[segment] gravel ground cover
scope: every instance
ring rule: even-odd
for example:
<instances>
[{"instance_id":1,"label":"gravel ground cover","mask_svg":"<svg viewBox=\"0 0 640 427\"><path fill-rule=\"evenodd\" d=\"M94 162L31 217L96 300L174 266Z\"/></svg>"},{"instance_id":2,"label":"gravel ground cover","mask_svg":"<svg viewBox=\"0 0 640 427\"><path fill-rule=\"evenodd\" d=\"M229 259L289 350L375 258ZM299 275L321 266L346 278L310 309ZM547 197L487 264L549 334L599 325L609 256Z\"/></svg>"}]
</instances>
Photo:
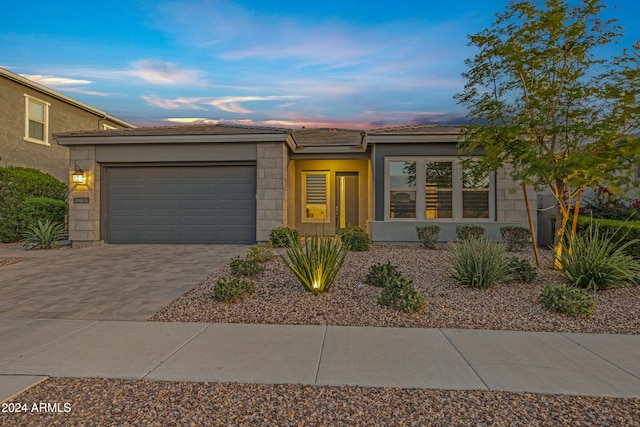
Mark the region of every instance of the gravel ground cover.
<instances>
[{"instance_id":1,"label":"gravel ground cover","mask_svg":"<svg viewBox=\"0 0 640 427\"><path fill-rule=\"evenodd\" d=\"M304 290L278 256L265 263L265 271L254 277L256 293L237 303L219 303L210 298L215 281L221 277L231 277L229 266L224 266L167 307L155 314L150 320L155 321L255 323L395 327L446 328L632 334L640 334L640 287L602 291L593 296L596 303L595 315L587 318L575 318L549 312L537 300L543 286L548 283L560 284L563 280L559 273L547 267L538 270L538 279L531 283L512 282L500 284L488 290L463 288L450 278L449 250L445 246L433 251L417 247L375 246L367 252L351 252L330 291L317 296ZM425 310L415 314L409 314L379 305L377 299L381 289L363 283L369 267L376 262L387 262L397 265L404 276L410 279L426 301ZM542 250L543 265L550 266L551 251ZM520 257L533 261L533 251L516 253Z\"/></svg>"},{"instance_id":2,"label":"gravel ground cover","mask_svg":"<svg viewBox=\"0 0 640 427\"><path fill-rule=\"evenodd\" d=\"M64 412L64 403L69 404L67 413L0 413L0 426L226 426L230 425L273 426L393 426L401 425L462 426L640 426L640 400L502 392L346 387L320 387L296 385L270 385L211 383L170 383L139 381L95 379L51 379L37 385L13 400L32 407L33 403L57 403Z\"/></svg>"},{"instance_id":3,"label":"gravel ground cover","mask_svg":"<svg viewBox=\"0 0 640 427\"><path fill-rule=\"evenodd\" d=\"M0 267L18 263L26 261L27 261L31 258L10 257L0 257Z\"/></svg>"}]
</instances>

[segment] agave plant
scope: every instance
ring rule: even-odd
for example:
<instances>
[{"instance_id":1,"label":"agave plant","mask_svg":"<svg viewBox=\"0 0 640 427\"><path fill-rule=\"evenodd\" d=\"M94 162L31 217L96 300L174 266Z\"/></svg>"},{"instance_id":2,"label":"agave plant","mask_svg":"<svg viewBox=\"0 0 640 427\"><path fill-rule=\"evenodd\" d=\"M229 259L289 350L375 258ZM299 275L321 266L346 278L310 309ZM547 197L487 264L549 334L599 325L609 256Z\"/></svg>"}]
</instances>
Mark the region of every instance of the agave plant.
<instances>
[{"instance_id":1,"label":"agave plant","mask_svg":"<svg viewBox=\"0 0 640 427\"><path fill-rule=\"evenodd\" d=\"M22 240L24 248L28 250L35 249L49 249L55 246L55 243L65 234L65 229L63 225L55 221L47 220L44 222L38 219L37 224L30 225L24 234Z\"/></svg>"},{"instance_id":2,"label":"agave plant","mask_svg":"<svg viewBox=\"0 0 640 427\"><path fill-rule=\"evenodd\" d=\"M320 236L316 235L304 238L304 244L297 238L293 236L287 236L289 245L286 249L286 258L282 256L284 263L295 275L306 290L316 293L321 293L329 290L342 266L349 251L348 245L343 244L339 237Z\"/></svg>"}]
</instances>

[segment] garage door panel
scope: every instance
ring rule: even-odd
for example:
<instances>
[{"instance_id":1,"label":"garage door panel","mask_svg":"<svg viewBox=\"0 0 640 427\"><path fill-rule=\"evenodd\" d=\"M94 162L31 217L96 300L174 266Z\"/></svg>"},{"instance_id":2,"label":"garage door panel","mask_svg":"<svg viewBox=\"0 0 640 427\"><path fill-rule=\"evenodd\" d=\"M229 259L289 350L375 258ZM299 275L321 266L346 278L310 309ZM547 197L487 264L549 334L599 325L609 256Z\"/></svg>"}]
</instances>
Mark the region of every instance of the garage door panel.
<instances>
[{"instance_id":1,"label":"garage door panel","mask_svg":"<svg viewBox=\"0 0 640 427\"><path fill-rule=\"evenodd\" d=\"M119 167L107 168L107 241L113 243L255 243L255 211L256 177L255 166L180 166L152 167Z\"/></svg>"}]
</instances>

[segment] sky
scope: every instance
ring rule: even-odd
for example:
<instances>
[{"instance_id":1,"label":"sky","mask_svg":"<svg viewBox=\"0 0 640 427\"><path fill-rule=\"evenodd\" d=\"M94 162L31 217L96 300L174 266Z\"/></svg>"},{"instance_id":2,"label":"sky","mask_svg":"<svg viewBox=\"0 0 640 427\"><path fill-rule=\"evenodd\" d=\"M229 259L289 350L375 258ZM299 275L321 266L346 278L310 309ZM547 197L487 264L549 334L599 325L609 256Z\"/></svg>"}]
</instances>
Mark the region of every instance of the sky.
<instances>
[{"instance_id":1,"label":"sky","mask_svg":"<svg viewBox=\"0 0 640 427\"><path fill-rule=\"evenodd\" d=\"M464 123L466 112L452 97L464 87L465 60L476 53L468 44L467 36L488 27L509 0L402 0L398 1L300 0L249 0L235 1L203 0L159 1L147 0L73 1L31 1L3 0L0 16L0 66L140 127L196 123L218 123L299 128L303 126L366 129L409 124ZM616 18L624 28L624 37L616 48L630 47L640 36L640 0L607 0L606 17Z\"/></svg>"}]
</instances>

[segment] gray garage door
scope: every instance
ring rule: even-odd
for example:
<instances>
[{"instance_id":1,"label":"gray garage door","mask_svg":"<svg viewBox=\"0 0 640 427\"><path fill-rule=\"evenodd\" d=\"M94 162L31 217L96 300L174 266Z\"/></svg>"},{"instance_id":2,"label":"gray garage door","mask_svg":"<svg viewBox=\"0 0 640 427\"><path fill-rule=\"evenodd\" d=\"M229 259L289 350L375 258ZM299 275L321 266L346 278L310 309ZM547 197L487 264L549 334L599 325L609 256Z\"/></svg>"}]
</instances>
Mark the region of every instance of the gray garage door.
<instances>
[{"instance_id":1,"label":"gray garage door","mask_svg":"<svg viewBox=\"0 0 640 427\"><path fill-rule=\"evenodd\" d=\"M114 167L107 168L106 240L110 243L255 243L256 179L255 166L235 166Z\"/></svg>"}]
</instances>

